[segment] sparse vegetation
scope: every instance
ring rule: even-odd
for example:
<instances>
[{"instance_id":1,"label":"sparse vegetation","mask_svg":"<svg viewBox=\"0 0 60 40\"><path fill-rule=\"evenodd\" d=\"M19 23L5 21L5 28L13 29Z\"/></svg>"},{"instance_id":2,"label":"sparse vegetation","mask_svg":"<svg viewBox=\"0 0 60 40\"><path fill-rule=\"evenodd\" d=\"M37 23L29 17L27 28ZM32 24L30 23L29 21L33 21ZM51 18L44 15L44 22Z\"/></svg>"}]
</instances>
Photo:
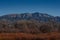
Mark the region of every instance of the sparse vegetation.
<instances>
[{"instance_id":1,"label":"sparse vegetation","mask_svg":"<svg viewBox=\"0 0 60 40\"><path fill-rule=\"evenodd\" d=\"M30 16L32 16L31 14L30 16L27 16L28 15L24 16L25 14L21 14L21 16L18 16L22 18L21 21L20 18L18 18L16 19L16 18L14 19L14 17L10 19L14 21L11 21L10 20L8 21L8 20L0 20L0 38L1 40L58 40L60 38L60 23L59 22L52 21L51 19L48 19L49 21L47 21L48 16L45 17L46 18L46 20L44 20L44 17L42 18L40 16L39 13L37 14L37 13L33 14L33 17L31 18ZM43 20L43 21L38 21L38 20ZM8 19L11 17L8 17ZM24 18L26 18L25 20ZM18 21L17 19L19 19ZM43 21L45 21L44 23ZM35 19L37 19L35 20ZM16 16L15 16L16 17ZM47 17L47 18L46 17ZM31 18L31 19L30 18ZM40 19L39 19L40 18ZM16 21L17 20L17 21ZM46 21L47 21L47 22Z\"/></svg>"}]
</instances>

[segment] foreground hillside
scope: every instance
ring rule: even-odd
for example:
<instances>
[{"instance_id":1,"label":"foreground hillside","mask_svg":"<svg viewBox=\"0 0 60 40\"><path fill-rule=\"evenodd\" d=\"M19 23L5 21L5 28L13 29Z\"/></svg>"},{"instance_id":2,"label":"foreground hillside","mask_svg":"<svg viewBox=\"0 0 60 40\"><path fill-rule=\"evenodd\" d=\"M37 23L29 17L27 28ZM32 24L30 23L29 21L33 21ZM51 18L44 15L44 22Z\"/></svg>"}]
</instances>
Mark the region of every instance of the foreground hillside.
<instances>
[{"instance_id":1,"label":"foreground hillside","mask_svg":"<svg viewBox=\"0 0 60 40\"><path fill-rule=\"evenodd\" d=\"M19 33L17 32L24 33L29 33L34 34L45 33L56 32L60 32L60 23L55 22L51 21L53 22L49 21L51 22L40 22L32 20L29 21L25 20L19 20L21 21L14 22L2 21L0 21L0 33Z\"/></svg>"},{"instance_id":2,"label":"foreground hillside","mask_svg":"<svg viewBox=\"0 0 60 40\"><path fill-rule=\"evenodd\" d=\"M19 21L14 22L6 21L0 21L0 40L60 40L60 23L52 21L53 22L49 21L51 22L40 22L32 20L29 21L25 20L21 20Z\"/></svg>"}]
</instances>

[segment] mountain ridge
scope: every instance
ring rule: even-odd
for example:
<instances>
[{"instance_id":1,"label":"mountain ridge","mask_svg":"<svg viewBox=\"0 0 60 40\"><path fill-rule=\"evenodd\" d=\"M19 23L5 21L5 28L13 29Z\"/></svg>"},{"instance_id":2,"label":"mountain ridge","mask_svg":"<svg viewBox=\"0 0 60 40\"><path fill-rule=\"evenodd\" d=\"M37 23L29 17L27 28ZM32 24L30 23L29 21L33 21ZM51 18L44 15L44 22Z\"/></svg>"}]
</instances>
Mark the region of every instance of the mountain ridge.
<instances>
[{"instance_id":1,"label":"mountain ridge","mask_svg":"<svg viewBox=\"0 0 60 40\"><path fill-rule=\"evenodd\" d=\"M56 32L60 32L60 17L55 18L55 17L47 14L37 13L38 12L34 13L28 14L30 13L17 14L13 15L15 14L11 15L13 14L9 15L5 15L0 17L0 34L1 32L10 33L19 33L17 32L26 33L30 33L35 34L39 33L37 34L42 33Z\"/></svg>"},{"instance_id":2,"label":"mountain ridge","mask_svg":"<svg viewBox=\"0 0 60 40\"><path fill-rule=\"evenodd\" d=\"M44 13L46 14L42 13L37 12L33 13L27 13L15 14L11 14L0 16L0 20L4 19L12 21L23 20L29 20L33 19L39 21L48 22L49 20L52 21L60 22L60 17L58 16L54 16Z\"/></svg>"}]
</instances>

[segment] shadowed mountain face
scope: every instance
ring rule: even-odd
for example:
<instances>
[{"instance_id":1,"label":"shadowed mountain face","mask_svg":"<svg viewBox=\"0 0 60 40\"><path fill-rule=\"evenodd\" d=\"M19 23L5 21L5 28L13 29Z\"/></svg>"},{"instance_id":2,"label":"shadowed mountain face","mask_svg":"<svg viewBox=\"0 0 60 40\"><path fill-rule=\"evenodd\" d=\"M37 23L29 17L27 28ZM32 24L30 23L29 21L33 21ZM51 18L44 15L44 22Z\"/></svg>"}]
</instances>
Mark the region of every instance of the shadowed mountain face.
<instances>
[{"instance_id":1,"label":"shadowed mountain face","mask_svg":"<svg viewBox=\"0 0 60 40\"><path fill-rule=\"evenodd\" d=\"M56 32L60 32L60 17L56 17L46 14L35 12L37 13L27 13L19 14L15 14L5 15L0 17L0 33L3 32L7 33L6 32L10 33L13 32L13 33L17 32L30 33L35 34L39 33L43 33Z\"/></svg>"},{"instance_id":2,"label":"shadowed mountain face","mask_svg":"<svg viewBox=\"0 0 60 40\"><path fill-rule=\"evenodd\" d=\"M11 21L24 20L36 20L40 22L40 21L44 22L53 21L60 22L60 17L56 17L46 14L35 12L37 13L28 13L16 14L5 15L0 17L0 20L7 20Z\"/></svg>"}]
</instances>

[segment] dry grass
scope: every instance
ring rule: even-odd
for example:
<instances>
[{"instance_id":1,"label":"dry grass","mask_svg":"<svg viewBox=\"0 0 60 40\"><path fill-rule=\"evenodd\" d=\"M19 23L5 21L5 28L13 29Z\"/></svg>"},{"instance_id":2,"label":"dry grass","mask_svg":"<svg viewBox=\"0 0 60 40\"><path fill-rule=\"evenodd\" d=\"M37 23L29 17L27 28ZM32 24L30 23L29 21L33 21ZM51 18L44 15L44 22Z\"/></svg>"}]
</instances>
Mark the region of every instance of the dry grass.
<instances>
[{"instance_id":1,"label":"dry grass","mask_svg":"<svg viewBox=\"0 0 60 40\"><path fill-rule=\"evenodd\" d=\"M0 33L0 40L60 40L60 33L54 32L50 33L46 33L36 34L32 34L20 33Z\"/></svg>"}]
</instances>

